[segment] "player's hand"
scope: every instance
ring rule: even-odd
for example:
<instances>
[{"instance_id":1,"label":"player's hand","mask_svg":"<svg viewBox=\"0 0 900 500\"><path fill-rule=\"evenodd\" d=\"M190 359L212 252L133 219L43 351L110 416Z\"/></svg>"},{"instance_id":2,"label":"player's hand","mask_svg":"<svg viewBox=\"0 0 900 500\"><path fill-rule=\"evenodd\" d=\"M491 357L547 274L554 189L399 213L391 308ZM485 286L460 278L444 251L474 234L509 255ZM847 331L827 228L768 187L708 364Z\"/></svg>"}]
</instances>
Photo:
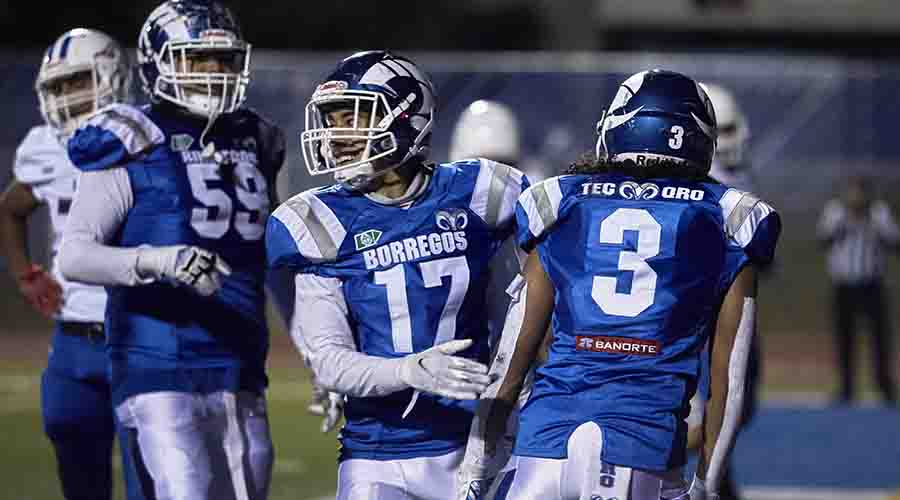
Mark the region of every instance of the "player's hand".
<instances>
[{"instance_id":1,"label":"player's hand","mask_svg":"<svg viewBox=\"0 0 900 500\"><path fill-rule=\"evenodd\" d=\"M719 500L719 496L718 493L714 493L708 492L704 481L695 475L689 492L689 496L690 500Z\"/></svg>"},{"instance_id":2,"label":"player's hand","mask_svg":"<svg viewBox=\"0 0 900 500\"><path fill-rule=\"evenodd\" d=\"M51 317L60 310L62 303L62 288L56 280L39 265L32 264L21 274L17 278L19 290L33 308L46 317Z\"/></svg>"},{"instance_id":3,"label":"player's hand","mask_svg":"<svg viewBox=\"0 0 900 500\"><path fill-rule=\"evenodd\" d=\"M231 269L219 256L212 252L195 246L176 245L160 247L143 247L139 249L136 268L139 274L145 277L149 276L159 280L170 280L189 287L201 295L208 296L213 295L222 285L226 276L230 275Z\"/></svg>"},{"instance_id":4,"label":"player's hand","mask_svg":"<svg viewBox=\"0 0 900 500\"><path fill-rule=\"evenodd\" d=\"M307 409L311 414L324 417L321 426L321 432L328 433L334 429L340 420L343 414L344 397L338 393L329 391L315 384L314 383L312 397Z\"/></svg>"},{"instance_id":5,"label":"player's hand","mask_svg":"<svg viewBox=\"0 0 900 500\"><path fill-rule=\"evenodd\" d=\"M445 397L464 400L477 399L490 383L487 366L481 363L453 355L470 347L474 341L470 339L449 341L422 352L409 355L405 357L399 367L399 376L402 381L415 389Z\"/></svg>"}]
</instances>

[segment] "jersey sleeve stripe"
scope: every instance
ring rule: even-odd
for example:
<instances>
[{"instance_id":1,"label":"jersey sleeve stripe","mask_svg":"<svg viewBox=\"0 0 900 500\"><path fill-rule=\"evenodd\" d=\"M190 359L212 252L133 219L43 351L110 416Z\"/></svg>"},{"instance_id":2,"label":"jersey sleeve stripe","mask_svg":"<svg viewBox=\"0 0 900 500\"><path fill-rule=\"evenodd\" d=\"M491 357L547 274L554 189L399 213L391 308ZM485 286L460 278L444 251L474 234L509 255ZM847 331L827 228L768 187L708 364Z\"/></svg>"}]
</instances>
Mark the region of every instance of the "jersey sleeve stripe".
<instances>
[{"instance_id":1,"label":"jersey sleeve stripe","mask_svg":"<svg viewBox=\"0 0 900 500\"><path fill-rule=\"evenodd\" d=\"M332 259L336 257L337 253L346 237L346 230L334 212L319 198L311 194L304 196L312 210L310 214L315 216L324 229L325 234L329 238L334 249L334 254L328 257Z\"/></svg>"},{"instance_id":2,"label":"jersey sleeve stripe","mask_svg":"<svg viewBox=\"0 0 900 500\"><path fill-rule=\"evenodd\" d=\"M301 222L307 230L301 237L314 242L317 250L316 255L310 255L325 260L330 260L336 257L338 247L330 236L326 227L320 219L318 215L312 208L309 202L303 197L298 196L288 201L286 204Z\"/></svg>"},{"instance_id":3,"label":"jersey sleeve stripe","mask_svg":"<svg viewBox=\"0 0 900 500\"><path fill-rule=\"evenodd\" d=\"M731 238L742 247L746 247L752 241L757 229L765 218L774 211L771 206L757 199L751 210L747 213L739 227L737 227Z\"/></svg>"},{"instance_id":4,"label":"jersey sleeve stripe","mask_svg":"<svg viewBox=\"0 0 900 500\"><path fill-rule=\"evenodd\" d=\"M736 234L760 200L756 197L749 193L744 193L736 205L726 219L726 231L729 236Z\"/></svg>"},{"instance_id":5,"label":"jersey sleeve stripe","mask_svg":"<svg viewBox=\"0 0 900 500\"><path fill-rule=\"evenodd\" d=\"M471 198L469 208L483 220L487 221L487 208L489 197L490 184L493 177L493 162L489 160L479 159L480 167Z\"/></svg>"},{"instance_id":6,"label":"jersey sleeve stripe","mask_svg":"<svg viewBox=\"0 0 900 500\"><path fill-rule=\"evenodd\" d=\"M319 261L324 260L321 250L312 237L309 237L310 232L307 226L294 207L289 206L287 203L277 208L273 213L272 217L278 220L289 232L300 254L312 261Z\"/></svg>"},{"instance_id":7,"label":"jersey sleeve stripe","mask_svg":"<svg viewBox=\"0 0 900 500\"><path fill-rule=\"evenodd\" d=\"M502 225L514 219L516 200L522 194L524 174L515 168L509 168L509 172L507 177L507 181L498 216L499 225Z\"/></svg>"},{"instance_id":8,"label":"jersey sleeve stripe","mask_svg":"<svg viewBox=\"0 0 900 500\"><path fill-rule=\"evenodd\" d=\"M558 178L551 178L535 185L530 190L530 197L525 197L526 202L524 207L529 219L529 229L534 236L540 236L545 230L556 222L559 206L562 197L558 180Z\"/></svg>"},{"instance_id":9,"label":"jersey sleeve stripe","mask_svg":"<svg viewBox=\"0 0 900 500\"><path fill-rule=\"evenodd\" d=\"M503 201L506 188L509 182L508 177L509 177L511 168L505 165L494 162L489 162L493 164L493 175L491 176L485 215L485 220L489 226L496 227L498 221L501 205ZM483 163L490 160L484 160Z\"/></svg>"}]
</instances>

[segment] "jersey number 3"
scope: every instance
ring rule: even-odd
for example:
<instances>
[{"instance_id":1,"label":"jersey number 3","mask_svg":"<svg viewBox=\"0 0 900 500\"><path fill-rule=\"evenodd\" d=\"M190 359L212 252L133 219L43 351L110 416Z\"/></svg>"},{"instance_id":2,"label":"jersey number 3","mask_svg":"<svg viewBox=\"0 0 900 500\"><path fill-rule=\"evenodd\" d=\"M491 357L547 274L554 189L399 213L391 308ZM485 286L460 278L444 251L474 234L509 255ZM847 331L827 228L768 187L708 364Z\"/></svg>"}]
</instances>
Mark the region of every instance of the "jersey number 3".
<instances>
[{"instance_id":1,"label":"jersey number 3","mask_svg":"<svg viewBox=\"0 0 900 500\"><path fill-rule=\"evenodd\" d=\"M233 200L223 189L209 187L209 182L223 181L218 165L214 163L193 163L187 165L187 173L194 198L206 207L194 207L191 216L191 226L202 238L217 239L225 235L232 223L232 214L234 214L234 227L243 239L249 241L259 240L264 234L266 218L264 214L268 211L269 205L266 179L253 163L240 161L234 167L235 191L237 199L243 207L235 210Z\"/></svg>"},{"instance_id":2,"label":"jersey number 3","mask_svg":"<svg viewBox=\"0 0 900 500\"><path fill-rule=\"evenodd\" d=\"M637 231L637 244L635 250L624 250L619 253L617 269L621 271L633 271L631 290L627 293L616 292L618 277L594 276L591 295L594 301L606 314L629 317L635 317L653 304L656 290L657 274L646 261L660 253L661 226L646 209L619 208L603 220L600 226L600 243L620 245L624 243L624 231Z\"/></svg>"}]
</instances>

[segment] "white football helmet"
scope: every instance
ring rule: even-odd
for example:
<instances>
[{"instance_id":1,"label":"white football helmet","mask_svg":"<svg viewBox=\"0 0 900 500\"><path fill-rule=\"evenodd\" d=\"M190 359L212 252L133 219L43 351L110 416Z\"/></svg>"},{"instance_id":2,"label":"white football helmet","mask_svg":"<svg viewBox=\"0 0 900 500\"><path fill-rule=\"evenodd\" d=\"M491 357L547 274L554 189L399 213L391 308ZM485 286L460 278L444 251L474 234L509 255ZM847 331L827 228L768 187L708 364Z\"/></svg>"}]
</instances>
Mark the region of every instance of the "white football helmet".
<instances>
[{"instance_id":1,"label":"white football helmet","mask_svg":"<svg viewBox=\"0 0 900 500\"><path fill-rule=\"evenodd\" d=\"M46 50L35 84L35 89L39 99L41 113L46 123L54 129L62 140L67 139L85 119L103 107L118 102L123 102L128 98L130 87L130 67L124 52L118 43L109 36L97 30L77 28L64 33ZM83 89L77 87L77 81L72 80L80 74L91 84Z\"/></svg>"},{"instance_id":2,"label":"white football helmet","mask_svg":"<svg viewBox=\"0 0 900 500\"><path fill-rule=\"evenodd\" d=\"M138 70L145 92L155 101L165 100L182 107L190 113L212 119L221 114L233 112L243 103L250 80L249 66L251 46L243 37L236 19L229 9L217 1L185 0L168 0L152 11L145 22L138 40ZM214 53L222 60L230 60L229 68L220 67L216 71L194 68L195 58Z\"/></svg>"},{"instance_id":3,"label":"white football helmet","mask_svg":"<svg viewBox=\"0 0 900 500\"><path fill-rule=\"evenodd\" d=\"M456 161L468 158L482 157L509 164L516 164L520 158L520 127L514 113L507 105L491 100L477 100L469 105L459 118L453 132L450 149L450 161Z\"/></svg>"},{"instance_id":4,"label":"white football helmet","mask_svg":"<svg viewBox=\"0 0 900 500\"><path fill-rule=\"evenodd\" d=\"M702 83L713 105L717 120L718 141L714 159L728 169L741 168L744 163L744 156L750 137L750 132L746 117L732 92L718 84Z\"/></svg>"}]
</instances>

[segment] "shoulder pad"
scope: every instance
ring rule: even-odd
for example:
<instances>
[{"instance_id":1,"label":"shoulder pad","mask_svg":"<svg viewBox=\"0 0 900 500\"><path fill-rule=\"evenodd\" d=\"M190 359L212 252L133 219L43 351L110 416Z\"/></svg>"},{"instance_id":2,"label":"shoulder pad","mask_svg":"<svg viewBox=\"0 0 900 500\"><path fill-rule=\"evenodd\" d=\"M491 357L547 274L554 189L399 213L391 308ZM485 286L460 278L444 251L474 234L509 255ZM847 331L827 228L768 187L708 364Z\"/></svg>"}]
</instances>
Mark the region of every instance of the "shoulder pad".
<instances>
[{"instance_id":1,"label":"shoulder pad","mask_svg":"<svg viewBox=\"0 0 900 500\"><path fill-rule=\"evenodd\" d=\"M525 190L518 199L516 211L517 227L517 240L521 247L530 249L536 241L542 237L557 221L563 196L562 188L560 183L561 177L552 177L539 182Z\"/></svg>"},{"instance_id":2,"label":"shoulder pad","mask_svg":"<svg viewBox=\"0 0 900 500\"><path fill-rule=\"evenodd\" d=\"M308 264L315 264L335 260L346 236L346 230L334 212L316 195L318 190L311 190L296 195L279 206L272 214L269 220L266 239L268 255L270 265L301 267Z\"/></svg>"},{"instance_id":3,"label":"shoulder pad","mask_svg":"<svg viewBox=\"0 0 900 500\"><path fill-rule=\"evenodd\" d=\"M120 165L161 144L165 144L165 136L161 129L139 108L125 104L115 104L105 108L92 117L78 129L68 143L68 152L72 163L81 170L100 170Z\"/></svg>"},{"instance_id":4,"label":"shoulder pad","mask_svg":"<svg viewBox=\"0 0 900 500\"><path fill-rule=\"evenodd\" d=\"M472 160L464 160L450 164L457 168L477 172L477 176L471 198L469 208L491 227L504 227L511 223L514 217L516 200L529 185L528 179L522 172L511 166L488 159L481 158Z\"/></svg>"},{"instance_id":5,"label":"shoulder pad","mask_svg":"<svg viewBox=\"0 0 900 500\"><path fill-rule=\"evenodd\" d=\"M54 131L47 125L32 128L17 148L14 161L13 170L16 181L22 184L31 185L43 184L51 181L60 175L66 170L71 169L64 147L60 143Z\"/></svg>"}]
</instances>

